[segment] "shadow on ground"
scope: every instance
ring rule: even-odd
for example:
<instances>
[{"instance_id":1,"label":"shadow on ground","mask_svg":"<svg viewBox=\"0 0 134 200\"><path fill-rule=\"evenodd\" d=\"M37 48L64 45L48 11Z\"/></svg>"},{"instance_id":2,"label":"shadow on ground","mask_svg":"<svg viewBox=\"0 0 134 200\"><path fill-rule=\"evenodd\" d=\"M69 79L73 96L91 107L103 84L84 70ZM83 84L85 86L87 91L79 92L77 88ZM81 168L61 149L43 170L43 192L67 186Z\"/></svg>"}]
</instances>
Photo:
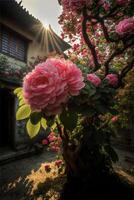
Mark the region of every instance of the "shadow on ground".
<instances>
[{"instance_id":1,"label":"shadow on ground","mask_svg":"<svg viewBox=\"0 0 134 200\"><path fill-rule=\"evenodd\" d=\"M42 154L34 155L34 156L6 164L2 166L0 166L0 200L57 200L59 197L60 192L62 187L65 182L65 176L61 175L61 176L58 175L54 162L53 162L56 158L56 154L51 152L44 151ZM122 171L121 172L124 177L126 176L127 180L131 179L130 180L130 182L133 182L133 163L129 163L125 161L124 155L126 155L126 152L119 151L121 152L118 152L120 158L120 162L118 162L116 167L120 168L119 169L123 166L124 170L129 172L132 171L132 176L129 177L129 176ZM47 162L51 162L51 172L47 173L44 166ZM70 198L67 200L71 200ZM114 200L118 200L120 199L116 199Z\"/></svg>"},{"instance_id":2,"label":"shadow on ground","mask_svg":"<svg viewBox=\"0 0 134 200\"><path fill-rule=\"evenodd\" d=\"M37 189L38 187L39 182L44 181L47 179L47 174L43 173L45 171L43 166L45 162L50 162L54 160L56 156L56 154L51 152L42 152L44 153L37 155L32 156L34 157L27 158L10 163L2 166L0 166L0 200L32 200L36 199L33 196L33 191Z\"/></svg>"}]
</instances>

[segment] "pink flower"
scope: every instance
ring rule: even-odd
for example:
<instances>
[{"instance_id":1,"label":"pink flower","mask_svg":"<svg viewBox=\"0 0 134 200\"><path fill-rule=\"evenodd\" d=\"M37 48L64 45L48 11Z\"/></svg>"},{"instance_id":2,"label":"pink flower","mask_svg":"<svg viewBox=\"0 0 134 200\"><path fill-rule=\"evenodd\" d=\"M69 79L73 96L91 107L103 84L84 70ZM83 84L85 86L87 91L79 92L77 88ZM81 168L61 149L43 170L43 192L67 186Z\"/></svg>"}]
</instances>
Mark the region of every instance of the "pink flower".
<instances>
[{"instance_id":1,"label":"pink flower","mask_svg":"<svg viewBox=\"0 0 134 200\"><path fill-rule=\"evenodd\" d=\"M109 11L110 7L110 4L106 2L103 4L103 6L105 10L105 11Z\"/></svg>"},{"instance_id":2,"label":"pink flower","mask_svg":"<svg viewBox=\"0 0 134 200\"><path fill-rule=\"evenodd\" d=\"M51 148L52 151L56 152L60 151L60 147L53 145Z\"/></svg>"},{"instance_id":3,"label":"pink flower","mask_svg":"<svg viewBox=\"0 0 134 200\"><path fill-rule=\"evenodd\" d=\"M90 6L92 4L92 0L61 0L61 4L62 4L64 10L68 10L75 11L82 9L85 5L88 6Z\"/></svg>"},{"instance_id":4,"label":"pink flower","mask_svg":"<svg viewBox=\"0 0 134 200\"><path fill-rule=\"evenodd\" d=\"M104 11L109 11L110 7L110 4L105 0L100 0L99 2L99 6L100 5L106 10Z\"/></svg>"},{"instance_id":5,"label":"pink flower","mask_svg":"<svg viewBox=\"0 0 134 200\"><path fill-rule=\"evenodd\" d=\"M45 170L47 173L51 171L51 168L49 164L47 164L43 167L45 167Z\"/></svg>"},{"instance_id":6,"label":"pink flower","mask_svg":"<svg viewBox=\"0 0 134 200\"><path fill-rule=\"evenodd\" d=\"M91 83L97 87L98 86L101 84L101 79L93 73L91 74L87 74L87 80L91 82Z\"/></svg>"},{"instance_id":7,"label":"pink flower","mask_svg":"<svg viewBox=\"0 0 134 200\"><path fill-rule=\"evenodd\" d=\"M61 160L56 160L55 163L56 166L59 167L60 167L61 164L63 164L63 161Z\"/></svg>"},{"instance_id":8,"label":"pink flower","mask_svg":"<svg viewBox=\"0 0 134 200\"><path fill-rule=\"evenodd\" d=\"M122 5L122 6L128 3L129 0L116 0L116 1L118 5Z\"/></svg>"},{"instance_id":9,"label":"pink flower","mask_svg":"<svg viewBox=\"0 0 134 200\"><path fill-rule=\"evenodd\" d=\"M111 120L112 123L113 121L113 123L117 121L118 120L118 116L113 116Z\"/></svg>"},{"instance_id":10,"label":"pink flower","mask_svg":"<svg viewBox=\"0 0 134 200\"><path fill-rule=\"evenodd\" d=\"M128 19L123 19L125 20L120 21L118 25L116 25L116 32L121 36L123 36L127 34L134 34L134 18L126 18Z\"/></svg>"},{"instance_id":11,"label":"pink flower","mask_svg":"<svg viewBox=\"0 0 134 200\"><path fill-rule=\"evenodd\" d=\"M57 138L54 136L49 135L48 138L49 142L52 142L56 140Z\"/></svg>"},{"instance_id":12,"label":"pink flower","mask_svg":"<svg viewBox=\"0 0 134 200\"><path fill-rule=\"evenodd\" d=\"M55 132L50 132L49 136L55 136Z\"/></svg>"},{"instance_id":13,"label":"pink flower","mask_svg":"<svg viewBox=\"0 0 134 200\"><path fill-rule=\"evenodd\" d=\"M69 94L73 96L77 96L80 92L80 91L85 85L83 81L84 79L82 75L82 72L77 67L77 66L70 61L68 59L67 61L63 59L61 60L57 59L53 59L52 65L54 61L55 65L55 66L58 70L59 76L60 74L61 79L65 81L67 85L67 89Z\"/></svg>"},{"instance_id":14,"label":"pink flower","mask_svg":"<svg viewBox=\"0 0 134 200\"><path fill-rule=\"evenodd\" d=\"M115 74L108 74L105 79L107 79L109 84L115 87L116 86L118 85L118 76Z\"/></svg>"},{"instance_id":15,"label":"pink flower","mask_svg":"<svg viewBox=\"0 0 134 200\"><path fill-rule=\"evenodd\" d=\"M49 140L46 139L42 140L42 144L45 145L49 144L48 143L48 141Z\"/></svg>"},{"instance_id":16,"label":"pink flower","mask_svg":"<svg viewBox=\"0 0 134 200\"><path fill-rule=\"evenodd\" d=\"M41 63L36 66L34 70L26 75L24 79L23 85L23 89L24 97L27 102L31 107L34 110L42 110L44 111L46 115L55 115L61 113L62 109L62 105L66 103L68 100L70 96L76 96L78 95L80 91L85 85L83 81L84 79L82 75L82 72L77 67L77 66L70 61L66 61L65 59L55 59L51 58L46 60L46 62Z\"/></svg>"}]
</instances>

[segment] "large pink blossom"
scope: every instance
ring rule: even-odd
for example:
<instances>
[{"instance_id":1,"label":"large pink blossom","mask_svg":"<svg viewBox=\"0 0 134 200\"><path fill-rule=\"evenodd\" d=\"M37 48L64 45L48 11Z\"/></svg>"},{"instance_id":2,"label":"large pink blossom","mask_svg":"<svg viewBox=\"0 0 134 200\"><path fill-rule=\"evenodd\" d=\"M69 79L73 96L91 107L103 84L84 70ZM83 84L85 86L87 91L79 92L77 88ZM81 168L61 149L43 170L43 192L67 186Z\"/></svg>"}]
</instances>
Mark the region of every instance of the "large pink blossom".
<instances>
[{"instance_id":1,"label":"large pink blossom","mask_svg":"<svg viewBox=\"0 0 134 200\"><path fill-rule=\"evenodd\" d=\"M101 84L101 80L96 74L92 73L93 74L87 74L87 80L91 82L93 85L98 86Z\"/></svg>"},{"instance_id":2,"label":"large pink blossom","mask_svg":"<svg viewBox=\"0 0 134 200\"><path fill-rule=\"evenodd\" d=\"M56 59L50 58L45 62L38 64L32 72L28 73L24 79L23 86L24 97L29 105L30 105L32 109L37 110L42 110L48 115L52 115L60 113L62 110L62 104L65 104L68 100L70 96L78 95L80 91L84 86L83 78L82 73L77 67L77 66L70 61L66 61L65 59Z\"/></svg>"},{"instance_id":3,"label":"large pink blossom","mask_svg":"<svg viewBox=\"0 0 134 200\"><path fill-rule=\"evenodd\" d=\"M118 85L118 78L117 74L109 74L106 76L106 80L107 79L109 84L114 87Z\"/></svg>"},{"instance_id":4,"label":"large pink blossom","mask_svg":"<svg viewBox=\"0 0 134 200\"><path fill-rule=\"evenodd\" d=\"M61 0L61 4L62 4L64 10L70 10L74 11L81 10L86 4L86 6L90 6L92 4L92 0Z\"/></svg>"},{"instance_id":5,"label":"large pink blossom","mask_svg":"<svg viewBox=\"0 0 134 200\"><path fill-rule=\"evenodd\" d=\"M119 35L123 36L129 34L134 34L134 18L128 18L126 19L125 19L119 22L119 23L116 27L116 31Z\"/></svg>"}]
</instances>

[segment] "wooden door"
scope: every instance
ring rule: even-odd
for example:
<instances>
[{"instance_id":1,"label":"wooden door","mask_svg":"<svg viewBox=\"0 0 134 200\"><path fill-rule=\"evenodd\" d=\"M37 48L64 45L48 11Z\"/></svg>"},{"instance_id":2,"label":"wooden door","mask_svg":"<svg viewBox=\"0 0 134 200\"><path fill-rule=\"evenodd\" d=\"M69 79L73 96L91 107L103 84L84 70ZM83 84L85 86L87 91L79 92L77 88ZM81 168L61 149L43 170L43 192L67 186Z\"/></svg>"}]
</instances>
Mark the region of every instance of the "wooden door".
<instances>
[{"instance_id":1,"label":"wooden door","mask_svg":"<svg viewBox=\"0 0 134 200\"><path fill-rule=\"evenodd\" d=\"M0 89L0 145L1 147L5 146L9 146L11 147L13 146L14 136L14 118L15 113L14 112L14 98L10 90L6 89Z\"/></svg>"}]
</instances>

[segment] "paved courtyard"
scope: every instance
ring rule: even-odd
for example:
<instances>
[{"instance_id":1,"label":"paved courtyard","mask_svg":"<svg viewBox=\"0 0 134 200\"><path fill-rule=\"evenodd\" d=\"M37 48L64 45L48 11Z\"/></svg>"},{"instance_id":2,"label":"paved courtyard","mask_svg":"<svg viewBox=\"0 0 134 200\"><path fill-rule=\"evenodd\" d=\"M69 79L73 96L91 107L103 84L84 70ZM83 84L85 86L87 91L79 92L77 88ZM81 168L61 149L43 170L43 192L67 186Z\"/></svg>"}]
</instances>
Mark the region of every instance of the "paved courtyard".
<instances>
[{"instance_id":1,"label":"paved courtyard","mask_svg":"<svg viewBox=\"0 0 134 200\"><path fill-rule=\"evenodd\" d=\"M23 159L19 160L0 166L0 200L29 200L30 197L29 196L31 189L32 191L31 185L33 184L29 184L26 179L28 175L29 175L39 170L42 164L42 163L49 162L53 161L55 158L55 153L51 152L44 151L43 153L36 155Z\"/></svg>"},{"instance_id":2,"label":"paved courtyard","mask_svg":"<svg viewBox=\"0 0 134 200\"><path fill-rule=\"evenodd\" d=\"M37 200L35 199L30 197L29 194L31 193L33 185L32 183L28 182L27 177L32 175L33 173L33 179L34 177L34 173L35 173L40 170L43 163L52 161L56 158L56 154L51 152L48 152L44 150L44 152L40 154L19 160L0 166L0 200ZM122 168L131 173L133 179L134 171L134 165L133 160L134 156L132 153L121 151L123 150L117 150L117 151L120 156L120 160L117 165L120 168ZM130 158L131 162L127 162Z\"/></svg>"}]
</instances>

